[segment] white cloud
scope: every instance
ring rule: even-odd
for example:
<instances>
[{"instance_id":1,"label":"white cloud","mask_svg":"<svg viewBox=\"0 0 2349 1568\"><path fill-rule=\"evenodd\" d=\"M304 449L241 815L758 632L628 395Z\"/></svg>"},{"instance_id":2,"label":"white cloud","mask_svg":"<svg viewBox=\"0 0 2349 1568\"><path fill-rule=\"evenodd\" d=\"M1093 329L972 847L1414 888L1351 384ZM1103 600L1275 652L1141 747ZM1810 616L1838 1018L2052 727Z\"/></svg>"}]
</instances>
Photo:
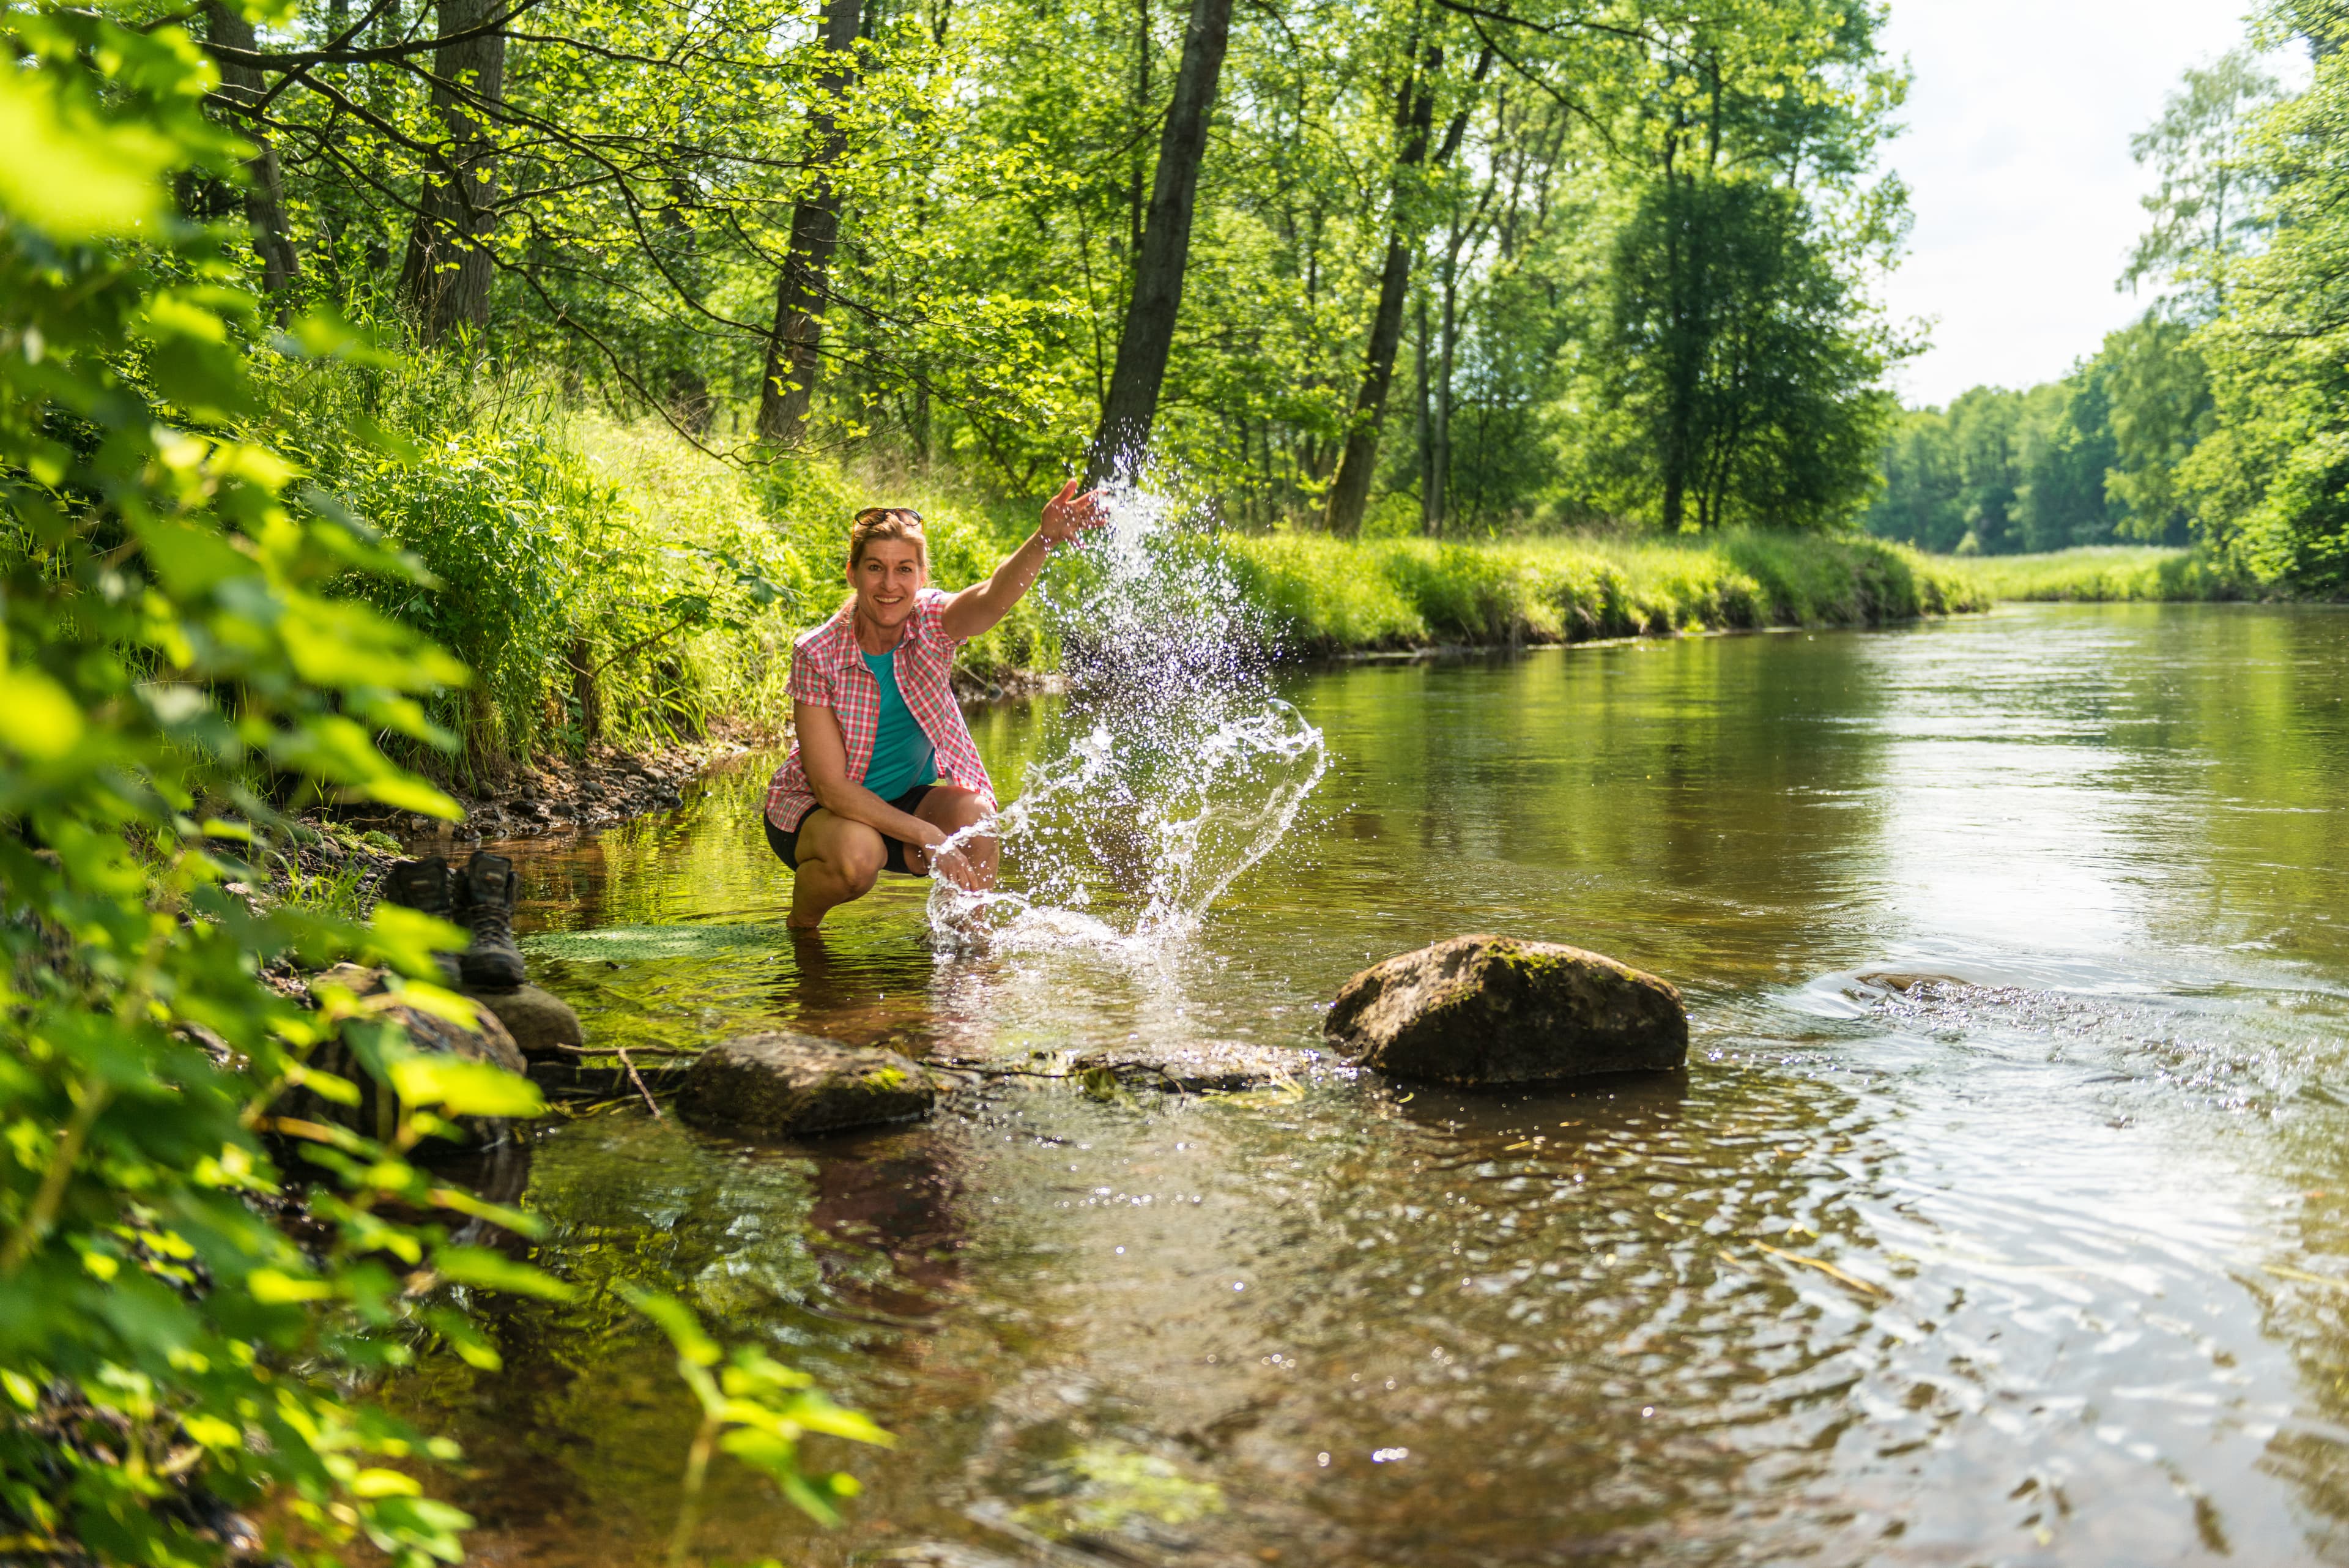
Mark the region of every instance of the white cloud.
<instances>
[{"instance_id":1,"label":"white cloud","mask_svg":"<svg viewBox=\"0 0 2349 1568\"><path fill-rule=\"evenodd\" d=\"M1915 222L1907 256L1885 289L1895 317L1935 317L1929 350L1896 374L1905 401L1939 404L1978 383L2021 387L2058 377L2143 308L2143 301L2113 287L2145 218L2137 200L2153 183L2129 156L2128 139L2153 120L2184 68L2213 59L2243 38L2245 0L1893 0L1883 43L1889 57L1908 56L1915 78L1902 118L1909 130L1889 146L1885 161L1909 185Z\"/></svg>"}]
</instances>

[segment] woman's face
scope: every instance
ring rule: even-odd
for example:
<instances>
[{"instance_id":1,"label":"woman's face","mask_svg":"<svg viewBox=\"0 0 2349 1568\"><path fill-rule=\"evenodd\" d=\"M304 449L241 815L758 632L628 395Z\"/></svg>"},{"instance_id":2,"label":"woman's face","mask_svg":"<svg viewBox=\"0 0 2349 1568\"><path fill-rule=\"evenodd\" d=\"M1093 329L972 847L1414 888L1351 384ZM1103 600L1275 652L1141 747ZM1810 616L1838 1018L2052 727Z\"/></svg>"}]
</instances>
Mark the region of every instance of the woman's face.
<instances>
[{"instance_id":1,"label":"woman's face","mask_svg":"<svg viewBox=\"0 0 2349 1568\"><path fill-rule=\"evenodd\" d=\"M857 597L860 615L881 628L895 628L913 613L916 593L928 583L919 547L909 541L885 539L868 541L860 558L848 568L847 578Z\"/></svg>"}]
</instances>

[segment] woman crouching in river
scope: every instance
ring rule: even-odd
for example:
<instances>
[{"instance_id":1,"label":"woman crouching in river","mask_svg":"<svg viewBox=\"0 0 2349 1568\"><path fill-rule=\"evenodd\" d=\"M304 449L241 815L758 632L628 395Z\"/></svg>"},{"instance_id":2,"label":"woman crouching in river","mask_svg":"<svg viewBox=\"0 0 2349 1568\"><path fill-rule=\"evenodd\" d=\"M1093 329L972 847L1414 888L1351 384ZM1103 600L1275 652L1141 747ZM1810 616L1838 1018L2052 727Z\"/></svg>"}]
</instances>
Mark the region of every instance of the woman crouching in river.
<instances>
[{"instance_id":1,"label":"woman crouching in river","mask_svg":"<svg viewBox=\"0 0 2349 1568\"><path fill-rule=\"evenodd\" d=\"M796 639L788 687L793 704L795 743L767 790L763 824L771 848L795 873L790 926L813 929L830 909L864 895L883 870L916 877L936 870L968 889L989 888L996 874L998 846L978 835L939 857L939 846L997 809L989 783L949 685L954 649L998 624L1038 579L1050 549L1102 523L1097 492L1079 495L1073 480L1044 506L1039 530L985 580L951 594L929 587L926 544L918 513L905 508L867 508L854 519L845 571L853 595L832 618Z\"/></svg>"}]
</instances>

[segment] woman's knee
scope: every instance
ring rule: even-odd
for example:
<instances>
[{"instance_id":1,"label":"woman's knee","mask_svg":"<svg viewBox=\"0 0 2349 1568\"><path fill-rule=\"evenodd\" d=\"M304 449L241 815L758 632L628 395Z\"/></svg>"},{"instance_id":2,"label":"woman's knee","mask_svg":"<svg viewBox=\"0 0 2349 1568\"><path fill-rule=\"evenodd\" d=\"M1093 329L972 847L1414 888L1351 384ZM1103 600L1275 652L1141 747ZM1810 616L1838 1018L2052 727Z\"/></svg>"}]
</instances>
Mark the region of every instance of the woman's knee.
<instances>
[{"instance_id":1,"label":"woman's knee","mask_svg":"<svg viewBox=\"0 0 2349 1568\"><path fill-rule=\"evenodd\" d=\"M855 826L860 831L844 836L848 841L842 846L840 865L843 874L859 893L870 890L885 864L886 853L885 842L876 831L860 824Z\"/></svg>"},{"instance_id":2,"label":"woman's knee","mask_svg":"<svg viewBox=\"0 0 2349 1568\"><path fill-rule=\"evenodd\" d=\"M811 854L804 854L802 859L815 859L825 865L848 886L853 894L860 895L872 888L885 862L885 845L877 831L864 824L843 822L834 825Z\"/></svg>"}]
</instances>

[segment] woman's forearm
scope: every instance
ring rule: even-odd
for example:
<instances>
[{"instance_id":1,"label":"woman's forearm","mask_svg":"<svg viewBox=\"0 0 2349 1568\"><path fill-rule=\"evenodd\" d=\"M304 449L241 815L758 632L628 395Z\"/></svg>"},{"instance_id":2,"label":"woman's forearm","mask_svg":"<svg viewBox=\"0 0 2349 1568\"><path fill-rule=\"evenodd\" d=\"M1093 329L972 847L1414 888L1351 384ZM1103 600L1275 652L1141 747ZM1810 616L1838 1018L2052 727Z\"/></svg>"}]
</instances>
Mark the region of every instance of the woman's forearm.
<instances>
[{"instance_id":1,"label":"woman's forearm","mask_svg":"<svg viewBox=\"0 0 2349 1568\"><path fill-rule=\"evenodd\" d=\"M926 843L930 825L907 813L899 811L880 796L858 784L845 780L820 784L812 780L810 784L821 805L836 815L871 826L887 836L917 846Z\"/></svg>"},{"instance_id":2,"label":"woman's forearm","mask_svg":"<svg viewBox=\"0 0 2349 1568\"><path fill-rule=\"evenodd\" d=\"M1050 545L1040 532L1033 535L998 566L986 581L958 594L947 613L948 633L962 641L983 635L1006 617L1041 575Z\"/></svg>"}]
</instances>

